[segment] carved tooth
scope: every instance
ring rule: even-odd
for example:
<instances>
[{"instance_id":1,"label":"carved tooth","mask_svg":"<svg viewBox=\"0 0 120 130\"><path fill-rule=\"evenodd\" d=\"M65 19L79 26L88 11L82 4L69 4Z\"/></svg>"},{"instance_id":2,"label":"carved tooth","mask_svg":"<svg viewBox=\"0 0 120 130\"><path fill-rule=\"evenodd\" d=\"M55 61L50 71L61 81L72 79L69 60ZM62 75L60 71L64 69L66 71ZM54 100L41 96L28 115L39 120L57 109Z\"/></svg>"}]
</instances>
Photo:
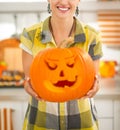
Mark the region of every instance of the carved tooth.
<instances>
[{"instance_id":1,"label":"carved tooth","mask_svg":"<svg viewBox=\"0 0 120 130\"><path fill-rule=\"evenodd\" d=\"M64 88L69 88L69 86L65 85Z\"/></svg>"}]
</instances>

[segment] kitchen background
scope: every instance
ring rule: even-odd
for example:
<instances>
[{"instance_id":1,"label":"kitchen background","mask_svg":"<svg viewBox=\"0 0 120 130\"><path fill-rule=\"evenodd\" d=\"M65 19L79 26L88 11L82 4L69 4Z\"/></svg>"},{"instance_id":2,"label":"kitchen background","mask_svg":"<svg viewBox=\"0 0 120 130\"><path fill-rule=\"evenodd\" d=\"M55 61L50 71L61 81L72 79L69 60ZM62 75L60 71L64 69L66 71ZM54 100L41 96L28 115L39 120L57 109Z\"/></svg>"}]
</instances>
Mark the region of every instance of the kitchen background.
<instances>
[{"instance_id":1,"label":"kitchen background","mask_svg":"<svg viewBox=\"0 0 120 130\"><path fill-rule=\"evenodd\" d=\"M21 58L21 50L19 47L19 36L23 29L23 28L39 22L45 19L49 15L47 12L47 0L34 0L34 2L28 0L12 1L4 0L4 2L0 0L0 108L8 108L12 109L12 121L17 123L13 124L14 130L22 130L22 124L27 104L28 96L23 89L24 77ZM120 128L120 69L120 0L81 0L79 7L80 13L77 17L82 21L92 26L101 33L102 40L103 44L103 51L104 55L101 60L100 66L101 82L101 89L95 98L99 118L100 122L100 130L119 130ZM15 120L19 117L19 121Z\"/></svg>"}]
</instances>

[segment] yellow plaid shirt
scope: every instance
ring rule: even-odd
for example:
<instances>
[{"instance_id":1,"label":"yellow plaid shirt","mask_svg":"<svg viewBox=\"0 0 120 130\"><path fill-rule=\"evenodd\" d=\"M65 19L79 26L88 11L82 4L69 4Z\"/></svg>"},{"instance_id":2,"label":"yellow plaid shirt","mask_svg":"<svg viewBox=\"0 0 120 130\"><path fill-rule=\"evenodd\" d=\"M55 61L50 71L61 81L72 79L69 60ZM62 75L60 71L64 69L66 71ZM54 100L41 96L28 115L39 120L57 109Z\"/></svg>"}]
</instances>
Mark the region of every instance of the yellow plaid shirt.
<instances>
[{"instance_id":1,"label":"yellow plaid shirt","mask_svg":"<svg viewBox=\"0 0 120 130\"><path fill-rule=\"evenodd\" d=\"M93 102L93 99L84 99L74 100L66 102L61 103L57 103L38 101L32 97L30 97L30 99L25 117L24 123L23 126L23 130L98 130L98 121L95 106ZM49 16L45 21L34 25L28 28L23 30L23 32L21 36L21 48L23 49L35 57L39 51L40 51L47 48L56 47L56 45L51 33L49 29ZM74 43L67 47L71 47L74 46L83 48L85 51L89 53L93 60L97 60L98 59L102 56L102 52L100 38L99 34L94 29L89 26L82 23L80 23L76 18L76 28L74 36Z\"/></svg>"}]
</instances>

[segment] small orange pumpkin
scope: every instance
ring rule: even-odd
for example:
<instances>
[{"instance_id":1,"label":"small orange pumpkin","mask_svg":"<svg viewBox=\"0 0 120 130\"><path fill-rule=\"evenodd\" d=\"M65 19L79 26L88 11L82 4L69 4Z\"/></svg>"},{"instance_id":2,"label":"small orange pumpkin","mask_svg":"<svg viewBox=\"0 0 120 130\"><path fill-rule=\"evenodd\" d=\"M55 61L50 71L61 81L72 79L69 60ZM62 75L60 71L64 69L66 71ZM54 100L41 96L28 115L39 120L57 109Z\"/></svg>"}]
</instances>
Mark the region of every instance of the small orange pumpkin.
<instances>
[{"instance_id":1,"label":"small orange pumpkin","mask_svg":"<svg viewBox=\"0 0 120 130\"><path fill-rule=\"evenodd\" d=\"M106 77L111 77L115 76L116 72L115 67L117 65L116 61L100 61L99 72L100 72L100 76L103 77L108 78Z\"/></svg>"},{"instance_id":2,"label":"small orange pumpkin","mask_svg":"<svg viewBox=\"0 0 120 130\"><path fill-rule=\"evenodd\" d=\"M93 62L89 55L84 51L82 49L73 47L74 48L55 48L47 49L38 53L38 54L34 59L30 69L30 75L31 81L33 88L38 94L39 96L45 100L53 102L62 102L79 98L85 95L92 86L94 81L95 72Z\"/></svg>"}]
</instances>

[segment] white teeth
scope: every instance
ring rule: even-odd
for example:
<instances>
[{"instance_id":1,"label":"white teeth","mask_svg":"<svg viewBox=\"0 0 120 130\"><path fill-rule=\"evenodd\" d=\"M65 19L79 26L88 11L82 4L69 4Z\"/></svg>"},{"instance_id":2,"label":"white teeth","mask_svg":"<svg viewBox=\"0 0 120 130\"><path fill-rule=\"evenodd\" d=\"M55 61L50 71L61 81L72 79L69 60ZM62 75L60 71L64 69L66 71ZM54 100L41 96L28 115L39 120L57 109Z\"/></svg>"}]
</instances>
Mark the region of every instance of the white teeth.
<instances>
[{"instance_id":1,"label":"white teeth","mask_svg":"<svg viewBox=\"0 0 120 130\"><path fill-rule=\"evenodd\" d=\"M67 8L61 8L59 7L60 10L67 11L69 9Z\"/></svg>"}]
</instances>

